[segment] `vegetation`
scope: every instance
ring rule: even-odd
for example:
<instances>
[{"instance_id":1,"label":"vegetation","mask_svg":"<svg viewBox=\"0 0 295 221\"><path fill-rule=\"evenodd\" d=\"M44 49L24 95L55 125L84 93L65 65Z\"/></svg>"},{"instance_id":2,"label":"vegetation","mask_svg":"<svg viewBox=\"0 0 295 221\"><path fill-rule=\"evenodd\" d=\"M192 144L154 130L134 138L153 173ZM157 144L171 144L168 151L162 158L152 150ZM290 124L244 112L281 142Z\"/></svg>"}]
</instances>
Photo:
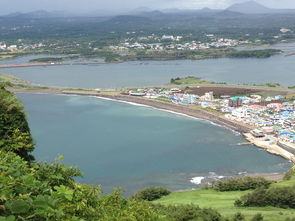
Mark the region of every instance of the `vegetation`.
<instances>
[{"instance_id":1,"label":"vegetation","mask_svg":"<svg viewBox=\"0 0 295 221\"><path fill-rule=\"evenodd\" d=\"M60 62L64 60L64 58L60 57L43 57L45 58L40 58L32 59L28 62Z\"/></svg>"},{"instance_id":2,"label":"vegetation","mask_svg":"<svg viewBox=\"0 0 295 221\"><path fill-rule=\"evenodd\" d=\"M172 103L172 100L170 98L162 96L158 97L155 99L157 101L169 103Z\"/></svg>"},{"instance_id":3,"label":"vegetation","mask_svg":"<svg viewBox=\"0 0 295 221\"><path fill-rule=\"evenodd\" d=\"M0 129L1 127L0 134L0 150L8 152L13 152L17 154L26 160L29 161L33 160L33 156L29 154L34 150L34 144L31 136L29 127L25 117L25 113L24 112L23 107L19 102L15 96L6 90L5 90L3 85L0 85Z\"/></svg>"},{"instance_id":4,"label":"vegetation","mask_svg":"<svg viewBox=\"0 0 295 221\"><path fill-rule=\"evenodd\" d=\"M172 192L170 191L164 187L149 187L144 189L143 189L133 194L131 198L135 200L142 200L151 201L159 199L163 196L169 195Z\"/></svg>"},{"instance_id":5,"label":"vegetation","mask_svg":"<svg viewBox=\"0 0 295 221\"><path fill-rule=\"evenodd\" d=\"M161 198L161 199L154 201L155 204L159 204L167 206L172 205L180 206L183 205L191 205L191 204L199 206L201 208L211 208L217 211L224 217L231 219L233 219L236 213L241 213L245 218L245 220L250 221L256 214L260 213L263 217L265 221L285 221L286 218L291 218L295 216L295 209L285 209L273 207L236 207L234 204L237 199L251 191L231 191L221 192L211 189L198 189L198 190L178 192L174 192L167 196Z\"/></svg>"},{"instance_id":6,"label":"vegetation","mask_svg":"<svg viewBox=\"0 0 295 221\"><path fill-rule=\"evenodd\" d=\"M74 182L73 177L81 174L77 169L66 166L59 162L53 162L52 164L42 163L35 163L29 164L13 153L0 151L0 164L1 168L0 185L1 189L0 200L0 216L5 217L13 216L17 220L34 220L38 221L47 220L144 220L157 220L157 216L146 202L138 202L122 198L117 190L111 195L103 195L100 187L93 187Z\"/></svg>"},{"instance_id":7,"label":"vegetation","mask_svg":"<svg viewBox=\"0 0 295 221\"><path fill-rule=\"evenodd\" d=\"M181 51L175 50L165 50L161 51L149 50L137 50L134 55L130 55L123 57L125 61L126 60L169 60L186 59L197 60L215 58L227 57L240 58L267 58L273 55L277 54L282 51L274 49L256 50L248 50L238 51L234 49L228 48L210 48L212 49L194 50L185 50Z\"/></svg>"},{"instance_id":8,"label":"vegetation","mask_svg":"<svg viewBox=\"0 0 295 221\"><path fill-rule=\"evenodd\" d=\"M229 57L238 58L266 58L270 57L275 54L282 52L281 50L271 49L266 49L264 50L248 50L238 51L232 52L229 56Z\"/></svg>"},{"instance_id":9,"label":"vegetation","mask_svg":"<svg viewBox=\"0 0 295 221\"><path fill-rule=\"evenodd\" d=\"M292 167L292 168L287 171L284 175L283 180L288 181L288 180L292 180L292 179L295 175L295 166Z\"/></svg>"},{"instance_id":10,"label":"vegetation","mask_svg":"<svg viewBox=\"0 0 295 221\"><path fill-rule=\"evenodd\" d=\"M219 82L207 81L203 80L200 78L192 76L188 76L188 77L179 78L181 77L173 78L170 79L170 84L179 85L186 85L203 84L220 84L225 85L228 83L224 82Z\"/></svg>"},{"instance_id":11,"label":"vegetation","mask_svg":"<svg viewBox=\"0 0 295 221\"><path fill-rule=\"evenodd\" d=\"M293 166L284 176L283 182L276 184L271 185L268 189L266 186L262 186L254 191L243 196L235 202L235 205L244 207L255 206L263 207L264 206L271 206L283 208L295 208L295 171Z\"/></svg>"},{"instance_id":12,"label":"vegetation","mask_svg":"<svg viewBox=\"0 0 295 221\"><path fill-rule=\"evenodd\" d=\"M13 85L11 84L18 85L27 85L31 83L27 81L13 76L12 75L4 74L0 74L0 83L4 84L8 84Z\"/></svg>"},{"instance_id":13,"label":"vegetation","mask_svg":"<svg viewBox=\"0 0 295 221\"><path fill-rule=\"evenodd\" d=\"M186 84L186 85L193 84L209 84L214 82L210 82L202 80L199 78L192 76L187 76L189 77L179 78L180 77L175 78L171 78L170 83L171 84L179 85Z\"/></svg>"},{"instance_id":14,"label":"vegetation","mask_svg":"<svg viewBox=\"0 0 295 221\"><path fill-rule=\"evenodd\" d=\"M174 205L197 205L201 208L211 208L219 212L222 216L227 218L230 220L244 220L248 221L257 220L272 221L274 220L281 221L291 220L295 215L295 211L291 205L294 205L295 173L294 174L294 168L287 172L283 181L270 184L267 188L259 188L254 190L234 191L218 191L212 188L203 189L199 189L192 191L174 192L167 196L165 196L153 203L167 206ZM258 202L263 204L258 205Z\"/></svg>"},{"instance_id":15,"label":"vegetation","mask_svg":"<svg viewBox=\"0 0 295 221\"><path fill-rule=\"evenodd\" d=\"M242 191L260 188L262 187L265 188L269 187L271 183L274 183L271 181L267 180L263 178L257 177L244 177L240 178L231 178L214 182L213 185L213 189L217 190L218 191L238 191L238 190Z\"/></svg>"},{"instance_id":16,"label":"vegetation","mask_svg":"<svg viewBox=\"0 0 295 221\"><path fill-rule=\"evenodd\" d=\"M267 87L273 87L274 88L279 87L283 87L278 83L267 83L265 84L261 84L256 86Z\"/></svg>"},{"instance_id":17,"label":"vegetation","mask_svg":"<svg viewBox=\"0 0 295 221\"><path fill-rule=\"evenodd\" d=\"M235 203L236 206L245 206L243 207L255 206L262 207L267 206L271 206L285 208L295 208L295 187L293 186L291 187L279 187L267 189L265 188L260 188L248 194L243 196L238 200Z\"/></svg>"},{"instance_id":18,"label":"vegetation","mask_svg":"<svg viewBox=\"0 0 295 221\"><path fill-rule=\"evenodd\" d=\"M219 213L214 210L210 209L202 209L194 204L176 206L174 205L165 206L157 204L154 204L154 209L157 213L165 215L167 218L167 220L174 221L188 221L192 220L213 221L220 221L225 220Z\"/></svg>"}]
</instances>

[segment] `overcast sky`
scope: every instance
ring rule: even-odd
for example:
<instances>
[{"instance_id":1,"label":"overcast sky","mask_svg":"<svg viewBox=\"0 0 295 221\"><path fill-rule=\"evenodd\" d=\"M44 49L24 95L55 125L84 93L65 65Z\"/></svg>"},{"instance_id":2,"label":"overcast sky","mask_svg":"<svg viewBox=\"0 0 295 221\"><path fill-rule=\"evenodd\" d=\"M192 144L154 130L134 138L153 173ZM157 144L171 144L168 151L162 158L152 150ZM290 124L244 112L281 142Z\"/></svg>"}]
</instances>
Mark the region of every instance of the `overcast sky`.
<instances>
[{"instance_id":1,"label":"overcast sky","mask_svg":"<svg viewBox=\"0 0 295 221\"><path fill-rule=\"evenodd\" d=\"M86 12L103 11L111 11L115 12L132 10L141 7L147 7L152 9L175 8L193 8L193 9L206 7L213 8L225 8L234 3L248 1L246 0L1 0L0 14L8 14L14 12L26 12L43 9L50 11L57 11L78 12L82 13ZM295 0L258 0L256 1L263 4L266 6L274 8L295 8Z\"/></svg>"}]
</instances>

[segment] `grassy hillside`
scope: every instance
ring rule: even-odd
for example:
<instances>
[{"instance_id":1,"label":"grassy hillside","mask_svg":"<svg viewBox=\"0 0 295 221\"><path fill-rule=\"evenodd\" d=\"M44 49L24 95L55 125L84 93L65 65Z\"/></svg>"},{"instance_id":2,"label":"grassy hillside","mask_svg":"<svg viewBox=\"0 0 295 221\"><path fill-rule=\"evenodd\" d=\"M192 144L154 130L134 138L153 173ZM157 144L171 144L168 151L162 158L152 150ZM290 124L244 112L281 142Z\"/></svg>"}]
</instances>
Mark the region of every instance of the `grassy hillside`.
<instances>
[{"instance_id":1,"label":"grassy hillside","mask_svg":"<svg viewBox=\"0 0 295 221\"><path fill-rule=\"evenodd\" d=\"M263 221L284 221L288 218L295 218L295 209L285 209L273 207L238 207L234 206L234 202L242 196L252 191L235 191L221 192L211 189L199 189L197 190L191 191L175 192L154 202L158 204L169 205L175 205L192 204L200 206L202 208L211 208L216 210L222 215L226 217L231 218L238 212L242 213L246 218L246 220L251 220L254 215L258 213L262 214L264 218ZM295 186L295 177L293 176L290 180L286 180L275 183L270 186L270 188L290 186Z\"/></svg>"}]
</instances>

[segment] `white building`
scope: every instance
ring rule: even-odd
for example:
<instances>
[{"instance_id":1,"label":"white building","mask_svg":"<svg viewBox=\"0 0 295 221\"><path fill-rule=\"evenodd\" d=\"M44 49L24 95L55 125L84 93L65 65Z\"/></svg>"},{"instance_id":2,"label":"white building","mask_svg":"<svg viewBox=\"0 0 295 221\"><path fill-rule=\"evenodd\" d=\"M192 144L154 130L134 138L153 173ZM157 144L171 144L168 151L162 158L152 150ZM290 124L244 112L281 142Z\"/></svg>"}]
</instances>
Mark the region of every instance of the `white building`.
<instances>
[{"instance_id":1,"label":"white building","mask_svg":"<svg viewBox=\"0 0 295 221\"><path fill-rule=\"evenodd\" d=\"M237 108L232 111L232 116L238 119L241 119L247 117L249 113L248 112L247 108L241 107L239 108Z\"/></svg>"},{"instance_id":2,"label":"white building","mask_svg":"<svg viewBox=\"0 0 295 221\"><path fill-rule=\"evenodd\" d=\"M214 96L212 91L210 92L205 93L205 95L199 98L202 100L205 101L213 101L214 100Z\"/></svg>"}]
</instances>

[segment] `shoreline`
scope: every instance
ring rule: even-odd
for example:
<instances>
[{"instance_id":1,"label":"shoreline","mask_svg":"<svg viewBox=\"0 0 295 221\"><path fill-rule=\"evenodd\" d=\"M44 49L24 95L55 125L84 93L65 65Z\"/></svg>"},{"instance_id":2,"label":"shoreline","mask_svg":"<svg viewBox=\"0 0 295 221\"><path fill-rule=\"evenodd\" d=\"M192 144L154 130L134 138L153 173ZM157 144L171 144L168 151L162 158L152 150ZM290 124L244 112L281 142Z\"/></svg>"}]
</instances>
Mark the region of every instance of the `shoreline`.
<instances>
[{"instance_id":1,"label":"shoreline","mask_svg":"<svg viewBox=\"0 0 295 221\"><path fill-rule=\"evenodd\" d=\"M220 115L201 109L192 108L188 106L184 106L171 103L167 103L153 100L147 98L137 97L126 95L112 95L87 93L69 92L64 92L61 90L44 89L36 90L10 89L13 92L39 94L47 94L66 95L83 96L115 101L120 102L128 103L132 105L142 106L149 107L160 110L183 116L189 117L200 120L204 120L209 122L217 126L225 127L233 132L237 132L250 142L250 145L253 145L267 151L268 153L279 156L295 164L295 156L287 150L277 145L272 145L261 142L260 140L251 136L250 132L253 128L252 126L239 122L231 120L222 115Z\"/></svg>"}]
</instances>

